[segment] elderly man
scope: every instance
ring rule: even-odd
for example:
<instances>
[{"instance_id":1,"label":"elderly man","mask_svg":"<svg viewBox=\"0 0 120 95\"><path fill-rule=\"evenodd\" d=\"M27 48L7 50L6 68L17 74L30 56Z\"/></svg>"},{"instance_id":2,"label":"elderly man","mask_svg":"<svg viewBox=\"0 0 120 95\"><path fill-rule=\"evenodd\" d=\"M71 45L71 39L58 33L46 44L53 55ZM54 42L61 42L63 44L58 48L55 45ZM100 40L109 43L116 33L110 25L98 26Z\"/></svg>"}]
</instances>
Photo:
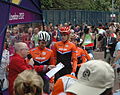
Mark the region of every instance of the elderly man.
<instances>
[{"instance_id":1,"label":"elderly man","mask_svg":"<svg viewBox=\"0 0 120 95\"><path fill-rule=\"evenodd\" d=\"M30 69L34 69L38 72L44 71L48 69L47 68L51 67L49 66L44 65L40 66L42 65L38 66L33 66L34 62L32 61L31 60L32 65L30 65L26 62L25 58L27 57L28 51L29 50L27 44L22 42L18 42L17 44L16 42L14 48L15 46L15 54L12 56L11 61L9 65L9 73L8 77L9 83L9 95L13 95L13 87L14 81L18 75L20 73L25 70Z\"/></svg>"}]
</instances>

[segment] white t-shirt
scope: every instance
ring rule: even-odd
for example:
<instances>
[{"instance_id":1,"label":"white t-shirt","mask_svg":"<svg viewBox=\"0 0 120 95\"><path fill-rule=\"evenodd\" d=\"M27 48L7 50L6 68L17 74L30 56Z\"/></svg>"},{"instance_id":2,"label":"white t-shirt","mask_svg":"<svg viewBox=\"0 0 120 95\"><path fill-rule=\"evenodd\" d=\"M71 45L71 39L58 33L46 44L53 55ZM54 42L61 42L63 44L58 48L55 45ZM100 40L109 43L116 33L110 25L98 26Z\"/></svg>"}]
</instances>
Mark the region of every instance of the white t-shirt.
<instances>
[{"instance_id":1,"label":"white t-shirt","mask_svg":"<svg viewBox=\"0 0 120 95\"><path fill-rule=\"evenodd\" d=\"M10 60L9 59L9 55L10 57L9 52L9 51L5 49L3 51L0 67L0 80L3 81L4 79L2 91L8 88L8 82L6 78L6 73L7 75L6 68L8 65Z\"/></svg>"}]
</instances>

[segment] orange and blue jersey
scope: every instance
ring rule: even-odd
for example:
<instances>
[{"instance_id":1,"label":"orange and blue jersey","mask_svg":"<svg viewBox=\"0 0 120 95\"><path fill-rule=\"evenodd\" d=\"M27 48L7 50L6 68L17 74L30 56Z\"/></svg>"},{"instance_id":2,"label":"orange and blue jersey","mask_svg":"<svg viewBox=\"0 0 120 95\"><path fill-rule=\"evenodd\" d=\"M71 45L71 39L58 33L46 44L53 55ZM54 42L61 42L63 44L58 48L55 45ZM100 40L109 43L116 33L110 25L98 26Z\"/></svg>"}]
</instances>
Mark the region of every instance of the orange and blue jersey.
<instances>
[{"instance_id":1,"label":"orange and blue jersey","mask_svg":"<svg viewBox=\"0 0 120 95\"><path fill-rule=\"evenodd\" d=\"M86 61L92 60L91 59L91 58L88 53L84 48L83 50L85 55Z\"/></svg>"},{"instance_id":2,"label":"orange and blue jersey","mask_svg":"<svg viewBox=\"0 0 120 95\"><path fill-rule=\"evenodd\" d=\"M45 48L43 50L38 47L36 47L32 49L28 52L32 55L33 60L34 58L35 64L36 65L55 65L55 61L53 51L51 49Z\"/></svg>"},{"instance_id":3,"label":"orange and blue jersey","mask_svg":"<svg viewBox=\"0 0 120 95\"><path fill-rule=\"evenodd\" d=\"M76 47L76 53L78 61L77 65L79 66L81 64L86 62L86 60L85 55L86 57L84 50L82 48L78 47Z\"/></svg>"},{"instance_id":4,"label":"orange and blue jersey","mask_svg":"<svg viewBox=\"0 0 120 95\"><path fill-rule=\"evenodd\" d=\"M56 61L57 64L60 62L64 64L66 68L69 67L67 68L72 67L72 71L75 72L76 71L77 63L76 48L74 44L72 42L68 41L64 43L65 42L60 41L58 43L57 41L54 45L54 50L53 48L54 54L54 55L56 59L57 63ZM73 62L73 64L70 63Z\"/></svg>"},{"instance_id":5,"label":"orange and blue jersey","mask_svg":"<svg viewBox=\"0 0 120 95\"><path fill-rule=\"evenodd\" d=\"M53 90L51 94L52 95L59 95L60 93L64 93L69 86L73 84L74 84L74 82L78 79L76 77L69 74L68 74L64 76L63 76L58 79L54 85ZM66 93L66 95L75 95L71 93L70 93Z\"/></svg>"}]
</instances>

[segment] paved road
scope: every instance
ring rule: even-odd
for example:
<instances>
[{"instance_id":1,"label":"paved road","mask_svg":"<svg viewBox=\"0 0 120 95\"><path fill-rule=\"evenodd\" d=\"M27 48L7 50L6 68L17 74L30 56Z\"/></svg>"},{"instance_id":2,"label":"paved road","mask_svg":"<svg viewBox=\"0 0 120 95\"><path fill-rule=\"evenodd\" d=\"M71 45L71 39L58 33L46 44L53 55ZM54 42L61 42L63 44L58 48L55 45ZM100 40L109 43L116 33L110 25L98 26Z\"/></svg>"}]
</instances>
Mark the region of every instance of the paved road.
<instances>
[{"instance_id":1,"label":"paved road","mask_svg":"<svg viewBox=\"0 0 120 95\"><path fill-rule=\"evenodd\" d=\"M94 52L94 57L95 59L99 59L104 60L104 52Z\"/></svg>"},{"instance_id":2,"label":"paved road","mask_svg":"<svg viewBox=\"0 0 120 95\"><path fill-rule=\"evenodd\" d=\"M95 59L99 59L104 60L104 52L94 52L94 55ZM118 76L116 76L114 87L114 91L118 89L119 88L118 85Z\"/></svg>"}]
</instances>

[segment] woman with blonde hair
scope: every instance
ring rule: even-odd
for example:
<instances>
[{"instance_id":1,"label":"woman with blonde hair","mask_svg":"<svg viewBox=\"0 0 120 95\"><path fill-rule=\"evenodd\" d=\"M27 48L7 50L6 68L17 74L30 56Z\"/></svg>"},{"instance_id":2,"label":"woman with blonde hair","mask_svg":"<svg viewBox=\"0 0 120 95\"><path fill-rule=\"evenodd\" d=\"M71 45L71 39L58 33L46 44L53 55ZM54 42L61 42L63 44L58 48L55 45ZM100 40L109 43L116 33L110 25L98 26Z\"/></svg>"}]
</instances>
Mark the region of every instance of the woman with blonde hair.
<instances>
[{"instance_id":1,"label":"woman with blonde hair","mask_svg":"<svg viewBox=\"0 0 120 95\"><path fill-rule=\"evenodd\" d=\"M43 84L44 86L43 80L37 73L35 70L26 70L24 71L18 75L14 83L14 89L15 95L42 95L43 89Z\"/></svg>"}]
</instances>

